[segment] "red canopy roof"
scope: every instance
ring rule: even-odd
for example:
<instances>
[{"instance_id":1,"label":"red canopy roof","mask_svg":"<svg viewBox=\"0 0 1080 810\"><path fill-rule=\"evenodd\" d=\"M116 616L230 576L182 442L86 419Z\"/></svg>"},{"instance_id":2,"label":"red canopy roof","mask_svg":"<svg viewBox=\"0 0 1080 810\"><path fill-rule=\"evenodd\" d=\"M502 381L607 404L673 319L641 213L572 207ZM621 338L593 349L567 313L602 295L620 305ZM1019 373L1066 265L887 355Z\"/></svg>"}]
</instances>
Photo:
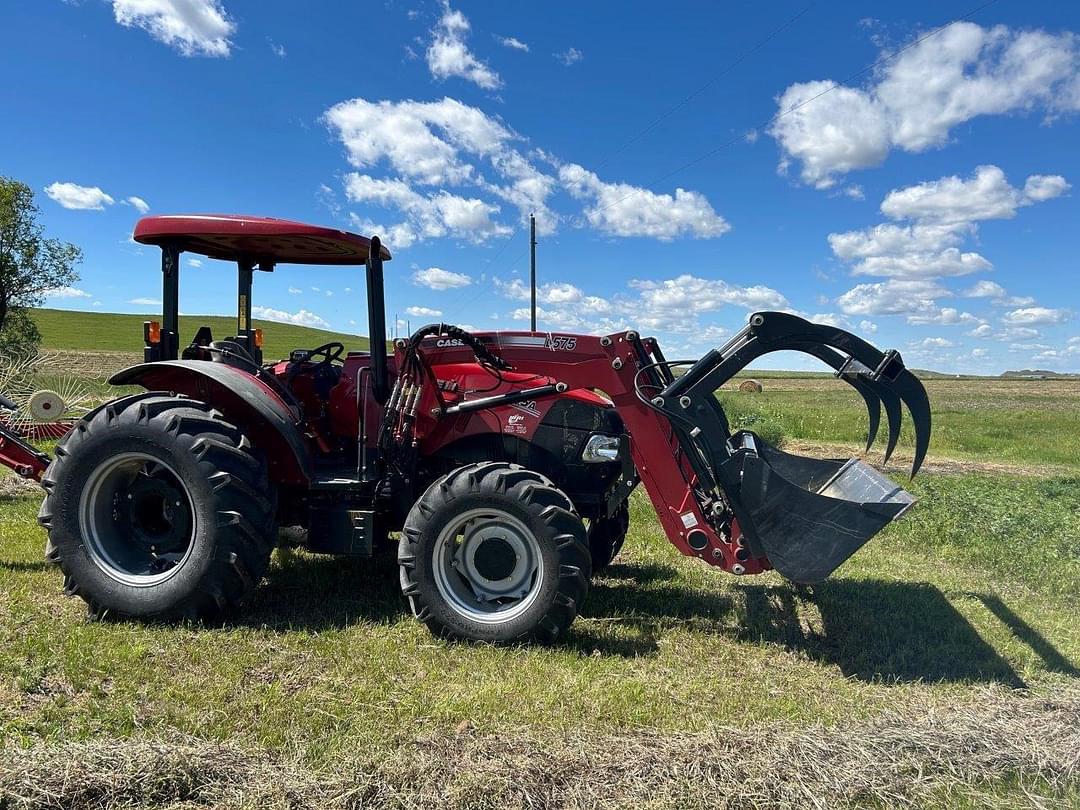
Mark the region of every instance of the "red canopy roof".
<instances>
[{"instance_id":1,"label":"red canopy roof","mask_svg":"<svg viewBox=\"0 0 1080 810\"><path fill-rule=\"evenodd\" d=\"M133 238L139 243L158 246L166 244L176 245L181 250L223 260L324 265L354 265L366 263L370 250L370 239L349 232L280 219L235 215L161 215L141 218L136 225ZM383 260L391 259L390 253L384 245L381 251Z\"/></svg>"}]
</instances>

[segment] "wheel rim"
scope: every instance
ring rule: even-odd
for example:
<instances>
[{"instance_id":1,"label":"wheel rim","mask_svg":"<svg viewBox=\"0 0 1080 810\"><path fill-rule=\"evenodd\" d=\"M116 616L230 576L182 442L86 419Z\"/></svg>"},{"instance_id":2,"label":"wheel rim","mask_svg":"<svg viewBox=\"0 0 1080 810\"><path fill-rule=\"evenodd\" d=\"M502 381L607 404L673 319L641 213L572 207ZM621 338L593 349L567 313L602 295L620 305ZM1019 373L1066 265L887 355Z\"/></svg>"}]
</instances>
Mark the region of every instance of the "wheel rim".
<instances>
[{"instance_id":1,"label":"wheel rim","mask_svg":"<svg viewBox=\"0 0 1080 810\"><path fill-rule=\"evenodd\" d=\"M486 509L474 509L461 514L444 526L436 541L433 556L435 582L442 597L456 613L470 620L487 624L503 623L521 615L537 598L543 578L543 563L540 547L535 537L522 521L501 511Z\"/></svg>"},{"instance_id":2,"label":"wheel rim","mask_svg":"<svg viewBox=\"0 0 1080 810\"><path fill-rule=\"evenodd\" d=\"M88 556L107 575L124 584L140 587L156 585L174 576L191 556L197 528L193 501L185 483L171 467L153 456L142 453L124 453L111 458L93 471L83 489L79 511L80 530Z\"/></svg>"}]
</instances>

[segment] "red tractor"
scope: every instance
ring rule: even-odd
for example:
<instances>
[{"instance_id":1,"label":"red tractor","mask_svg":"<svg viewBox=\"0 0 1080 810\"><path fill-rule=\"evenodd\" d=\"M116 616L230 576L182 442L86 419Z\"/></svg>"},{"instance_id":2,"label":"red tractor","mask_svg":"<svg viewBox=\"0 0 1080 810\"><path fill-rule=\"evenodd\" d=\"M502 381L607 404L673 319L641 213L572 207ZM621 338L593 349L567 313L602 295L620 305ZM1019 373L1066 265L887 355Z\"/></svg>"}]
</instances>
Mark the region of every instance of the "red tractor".
<instances>
[{"instance_id":1,"label":"red tractor","mask_svg":"<svg viewBox=\"0 0 1080 810\"><path fill-rule=\"evenodd\" d=\"M164 316L144 326L145 362L115 374L109 382L146 390L105 403L76 423L50 459L9 434L0 434L0 460L39 480L47 493L38 520L48 531L47 555L64 573L66 591L84 598L93 614L166 619L205 618L231 611L258 585L283 527L303 527L304 547L316 553L368 556L396 538L401 587L415 616L439 634L492 641L556 640L574 620L589 590L591 576L619 553L628 525L627 497L643 483L667 536L679 551L741 576L773 569L797 582L818 582L914 502L908 493L862 461L805 459L774 448L749 431L732 431L714 392L751 361L771 351L796 349L821 359L862 395L870 410L871 443L884 405L894 447L903 401L912 413L916 443L913 474L927 452L931 414L925 390L895 351L882 352L848 332L778 312L756 313L739 335L692 364L666 361L656 341L630 330L606 336L511 331L476 334L448 324L429 324L384 351L383 263L391 258L378 239L288 221L234 216L155 216L140 220L133 238L162 250ZM347 352L339 342L295 350L283 361L264 363L261 332L251 326L252 278L284 264L365 265L371 353ZM178 329L178 271L182 251L237 262L238 276L237 334L218 339L205 326L182 348Z\"/></svg>"}]
</instances>

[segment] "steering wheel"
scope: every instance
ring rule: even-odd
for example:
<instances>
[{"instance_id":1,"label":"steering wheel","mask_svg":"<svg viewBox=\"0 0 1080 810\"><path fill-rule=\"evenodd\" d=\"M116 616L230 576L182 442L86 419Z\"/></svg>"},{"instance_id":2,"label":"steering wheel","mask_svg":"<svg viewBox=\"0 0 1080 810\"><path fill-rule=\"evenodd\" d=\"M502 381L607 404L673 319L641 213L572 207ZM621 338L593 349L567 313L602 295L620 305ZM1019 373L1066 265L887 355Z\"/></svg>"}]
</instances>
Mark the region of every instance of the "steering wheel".
<instances>
[{"instance_id":1,"label":"steering wheel","mask_svg":"<svg viewBox=\"0 0 1080 810\"><path fill-rule=\"evenodd\" d=\"M336 341L332 341L319 346L311 350L308 355L308 360L312 362L316 356L323 356L322 360L318 361L320 365L327 365L340 360L345 351L345 346L340 342Z\"/></svg>"}]
</instances>

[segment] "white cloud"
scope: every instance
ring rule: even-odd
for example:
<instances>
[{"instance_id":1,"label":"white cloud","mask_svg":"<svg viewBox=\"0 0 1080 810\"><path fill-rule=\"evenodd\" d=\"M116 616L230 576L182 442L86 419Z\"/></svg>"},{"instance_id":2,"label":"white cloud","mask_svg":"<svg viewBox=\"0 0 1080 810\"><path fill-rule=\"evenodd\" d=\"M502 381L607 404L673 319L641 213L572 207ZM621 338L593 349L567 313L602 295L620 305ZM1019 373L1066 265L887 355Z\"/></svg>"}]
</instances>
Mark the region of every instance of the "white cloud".
<instances>
[{"instance_id":1,"label":"white cloud","mask_svg":"<svg viewBox=\"0 0 1080 810\"><path fill-rule=\"evenodd\" d=\"M829 188L836 184L838 176L855 169L878 164L884 160L890 148L889 122L874 102L862 91L844 87L828 90L834 83L830 81L816 81L791 85L778 99L778 113L795 110L773 122L769 132L781 145L782 157L780 168L786 174L790 161L801 161L801 179L819 188Z\"/></svg>"},{"instance_id":2,"label":"white cloud","mask_svg":"<svg viewBox=\"0 0 1080 810\"><path fill-rule=\"evenodd\" d=\"M507 37L495 37L504 47L525 52L529 52L529 45L515 37L509 36Z\"/></svg>"},{"instance_id":3,"label":"white cloud","mask_svg":"<svg viewBox=\"0 0 1080 810\"><path fill-rule=\"evenodd\" d=\"M972 298L991 298L995 299L1004 297L1006 294L1006 289L996 282L985 280L980 280L971 287L960 293L961 297Z\"/></svg>"},{"instance_id":4,"label":"white cloud","mask_svg":"<svg viewBox=\"0 0 1080 810\"><path fill-rule=\"evenodd\" d=\"M104 210L105 205L113 205L115 201L111 196L98 187L84 186L69 182L55 182L44 188L45 194L66 209L77 210Z\"/></svg>"},{"instance_id":5,"label":"white cloud","mask_svg":"<svg viewBox=\"0 0 1080 810\"><path fill-rule=\"evenodd\" d=\"M966 334L973 337L982 338L988 338L992 336L993 332L993 328L987 323L983 323L966 333Z\"/></svg>"},{"instance_id":6,"label":"white cloud","mask_svg":"<svg viewBox=\"0 0 1080 810\"><path fill-rule=\"evenodd\" d=\"M914 280L963 276L992 269L992 263L978 252L962 250L963 242L977 236L980 220L1013 218L1018 208L1050 199L1068 189L1068 182L1058 176L1032 175L1022 189L1011 186L1000 168L990 165L979 166L967 179L954 175L891 191L879 206L885 215L900 222L883 223L860 230L829 234L828 241L836 257L850 264L852 274ZM993 282L980 280L964 295L1006 301L1003 288Z\"/></svg>"},{"instance_id":7,"label":"white cloud","mask_svg":"<svg viewBox=\"0 0 1080 810\"><path fill-rule=\"evenodd\" d=\"M146 214L150 209L150 205L142 198L135 196L130 196L122 201L124 204L132 206L141 214Z\"/></svg>"},{"instance_id":8,"label":"white cloud","mask_svg":"<svg viewBox=\"0 0 1080 810\"><path fill-rule=\"evenodd\" d=\"M471 277L466 274L448 271L438 267L428 267L430 268L415 271L412 277L415 284L439 291L464 287L472 283Z\"/></svg>"},{"instance_id":9,"label":"white cloud","mask_svg":"<svg viewBox=\"0 0 1080 810\"><path fill-rule=\"evenodd\" d=\"M911 219L942 224L963 224L984 220L1013 218L1018 207L1052 199L1066 192L1071 186L1062 176L1034 175L1028 178L1023 189L1014 188L1008 182L1003 171L995 165L978 166L970 179L963 179L955 175L890 192L881 204L881 212L893 219Z\"/></svg>"},{"instance_id":10,"label":"white cloud","mask_svg":"<svg viewBox=\"0 0 1080 810\"><path fill-rule=\"evenodd\" d=\"M582 60L583 58L583 53L575 47L570 47L567 50L553 54L556 60L568 67Z\"/></svg>"},{"instance_id":11,"label":"white cloud","mask_svg":"<svg viewBox=\"0 0 1080 810\"><path fill-rule=\"evenodd\" d=\"M502 86L502 82L498 74L481 61L470 51L465 42L470 26L466 17L459 11L451 9L448 3L444 1L442 14L432 32L432 41L426 52L427 65L433 77L440 80L456 77L470 81L485 89L494 90Z\"/></svg>"},{"instance_id":12,"label":"white cloud","mask_svg":"<svg viewBox=\"0 0 1080 810\"><path fill-rule=\"evenodd\" d=\"M345 178L346 197L353 202L369 202L385 207L395 207L408 217L408 222L379 232L393 231L398 240L390 239L389 244L404 246L420 239L436 238L448 235L480 242L492 237L511 234L512 229L491 219L500 211L499 207L476 198L466 198L442 191L426 196L414 190L402 180L380 180L358 173L350 173Z\"/></svg>"},{"instance_id":13,"label":"white cloud","mask_svg":"<svg viewBox=\"0 0 1080 810\"><path fill-rule=\"evenodd\" d=\"M63 299L80 298L92 298L93 294L77 288L68 286L66 287L54 288L43 291L46 298L59 298Z\"/></svg>"},{"instance_id":14,"label":"white cloud","mask_svg":"<svg viewBox=\"0 0 1080 810\"><path fill-rule=\"evenodd\" d=\"M560 177L570 194L578 198L591 200L584 213L589 224L603 232L625 237L644 236L667 240L683 235L705 238L717 237L730 230L730 225L712 207L706 198L700 193L677 188L674 194L659 194L643 188L623 183L608 183L600 180L597 175L576 164L568 164L560 168Z\"/></svg>"},{"instance_id":15,"label":"white cloud","mask_svg":"<svg viewBox=\"0 0 1080 810\"><path fill-rule=\"evenodd\" d=\"M955 325L982 324L983 320L968 312L951 307L943 307L907 315L907 322L914 325L937 325L942 326Z\"/></svg>"},{"instance_id":16,"label":"white cloud","mask_svg":"<svg viewBox=\"0 0 1080 810\"><path fill-rule=\"evenodd\" d=\"M929 350L947 348L951 348L955 346L953 342L944 338L938 337L929 337L909 344L914 348Z\"/></svg>"},{"instance_id":17,"label":"white cloud","mask_svg":"<svg viewBox=\"0 0 1080 810\"><path fill-rule=\"evenodd\" d=\"M292 295L299 295L303 294L303 290L296 287L290 286L288 289L288 293Z\"/></svg>"},{"instance_id":18,"label":"white cloud","mask_svg":"<svg viewBox=\"0 0 1080 810\"><path fill-rule=\"evenodd\" d=\"M190 267L197 268L201 267L203 263L201 259L195 258L187 258L187 263Z\"/></svg>"},{"instance_id":19,"label":"white cloud","mask_svg":"<svg viewBox=\"0 0 1080 810\"><path fill-rule=\"evenodd\" d=\"M284 58L288 55L285 47L268 38L267 42L273 54L279 58Z\"/></svg>"},{"instance_id":20,"label":"white cloud","mask_svg":"<svg viewBox=\"0 0 1080 810\"><path fill-rule=\"evenodd\" d=\"M877 332L878 328L877 324L871 321L867 320L862 320L859 324L859 329L864 332L872 334Z\"/></svg>"},{"instance_id":21,"label":"white cloud","mask_svg":"<svg viewBox=\"0 0 1080 810\"><path fill-rule=\"evenodd\" d=\"M817 313L808 318L811 322L839 328L849 328L848 320L843 316L836 313Z\"/></svg>"},{"instance_id":22,"label":"white cloud","mask_svg":"<svg viewBox=\"0 0 1080 810\"><path fill-rule=\"evenodd\" d=\"M746 310L777 309L791 311L787 299L778 291L762 286L743 287L718 279L706 279L686 274L675 278L652 280L630 280L627 291L617 291L604 296L591 295L573 283L556 281L541 285L537 291L539 325L543 328L567 329L592 334L607 334L631 327L648 332L680 337L683 343L697 347L714 344L730 335L730 329L708 321L717 313L731 306ZM529 300L529 288L521 279L515 278L508 282L495 281L497 290L506 297L523 302ZM526 305L513 310L508 316L515 320L529 320L530 311ZM677 347L681 350L691 350L685 345Z\"/></svg>"},{"instance_id":23,"label":"white cloud","mask_svg":"<svg viewBox=\"0 0 1080 810\"><path fill-rule=\"evenodd\" d=\"M569 308L582 315L597 316L605 316L614 312L615 306L611 300L602 296L587 295L577 286L567 282L556 282L539 285L537 291L537 299L539 303L554 307ZM504 296L525 301L530 299L531 291L519 278L515 278L505 283L495 278L495 286ZM562 320L568 320L567 315Z\"/></svg>"},{"instance_id":24,"label":"white cloud","mask_svg":"<svg viewBox=\"0 0 1080 810\"><path fill-rule=\"evenodd\" d=\"M790 310L789 301L777 290L761 285L746 287L731 284L722 280L709 280L685 274L675 278L660 281L642 280L631 280L630 287L638 291L640 299L633 304L631 313L639 316L648 328L659 328L657 324L666 323L670 329L670 323L681 321L692 327L694 317L703 313L717 311L727 304L750 310Z\"/></svg>"},{"instance_id":25,"label":"white cloud","mask_svg":"<svg viewBox=\"0 0 1080 810\"><path fill-rule=\"evenodd\" d=\"M996 282L985 280L981 280L959 293L960 297L989 299L996 306L1002 307L1006 306L1015 308L1031 306L1035 303L1035 298L1027 296L1008 296L1006 289Z\"/></svg>"},{"instance_id":26,"label":"white cloud","mask_svg":"<svg viewBox=\"0 0 1080 810\"><path fill-rule=\"evenodd\" d=\"M917 314L935 310L936 299L950 295L948 291L935 281L922 279L908 280L890 279L884 282L859 284L837 298L837 303L845 314L867 316L891 314Z\"/></svg>"},{"instance_id":27,"label":"white cloud","mask_svg":"<svg viewBox=\"0 0 1080 810\"><path fill-rule=\"evenodd\" d=\"M1022 31L1001 26L987 28L961 21L905 51L879 69L865 88L836 86L830 80L792 84L777 99L778 111L769 132L781 145L781 169L797 160L802 181L820 188L832 187L847 172L880 164L894 147L909 152L919 152L945 145L953 128L978 116L1041 110L1051 115L1080 110L1080 85L1077 81L1080 39L1070 32L1055 35L1039 30Z\"/></svg>"},{"instance_id":28,"label":"white cloud","mask_svg":"<svg viewBox=\"0 0 1080 810\"><path fill-rule=\"evenodd\" d=\"M228 57L232 44L229 38L235 33L236 27L219 0L112 0L115 21L124 26L141 28L157 40L175 49L184 56Z\"/></svg>"},{"instance_id":29,"label":"white cloud","mask_svg":"<svg viewBox=\"0 0 1080 810\"><path fill-rule=\"evenodd\" d=\"M1006 313L1002 318L1003 323L1015 325L1050 324L1063 323L1071 318L1071 312L1065 309L1057 309L1038 306L1015 309Z\"/></svg>"},{"instance_id":30,"label":"white cloud","mask_svg":"<svg viewBox=\"0 0 1080 810\"><path fill-rule=\"evenodd\" d=\"M1013 326L994 334L995 339L1004 341L1017 340L1030 340L1038 338L1042 335L1039 330L1028 326Z\"/></svg>"},{"instance_id":31,"label":"white cloud","mask_svg":"<svg viewBox=\"0 0 1080 810\"><path fill-rule=\"evenodd\" d=\"M632 185L604 182L580 166L563 164L558 158L535 148L526 154L520 146L523 138L498 119L449 97L435 102L372 102L358 98L335 105L326 112L323 120L345 146L348 161L358 172L345 176L352 200L397 209L404 220L389 226L396 234L388 243L400 247L427 238L462 235L475 241L510 232L509 227L495 219L501 208L491 197L516 207L521 225L535 211L540 235L553 234L562 219L547 203L569 176L576 180L567 190L578 199L587 201L586 221L609 234L667 239L682 235L705 237L722 234L729 226L700 193L679 189L673 194L658 194ZM375 226L366 216L351 215L357 227ZM447 189L457 186L469 187L471 194L455 194ZM537 166L541 163L556 167L558 178ZM374 172L385 168L390 175L379 179Z\"/></svg>"},{"instance_id":32,"label":"white cloud","mask_svg":"<svg viewBox=\"0 0 1080 810\"><path fill-rule=\"evenodd\" d=\"M421 306L411 306L406 309L406 313L415 317L439 317L443 314L442 310Z\"/></svg>"},{"instance_id":33,"label":"white cloud","mask_svg":"<svg viewBox=\"0 0 1080 810\"><path fill-rule=\"evenodd\" d=\"M126 303L133 305L141 306L160 307L162 306L162 301L158 299L147 297L139 297L130 300Z\"/></svg>"},{"instance_id":34,"label":"white cloud","mask_svg":"<svg viewBox=\"0 0 1080 810\"><path fill-rule=\"evenodd\" d=\"M379 235L382 242L393 250L407 248L422 238L407 221L390 225L383 225L355 214L350 214L349 219L353 228L362 234L370 236Z\"/></svg>"},{"instance_id":35,"label":"white cloud","mask_svg":"<svg viewBox=\"0 0 1080 810\"><path fill-rule=\"evenodd\" d=\"M323 318L305 309L301 309L297 312L291 313L286 311L263 306L253 306L251 310L253 317L264 320L330 330L330 324Z\"/></svg>"},{"instance_id":36,"label":"white cloud","mask_svg":"<svg viewBox=\"0 0 1080 810\"><path fill-rule=\"evenodd\" d=\"M960 276L992 269L991 263L977 252L963 252L954 247L948 247L937 252L871 256L856 265L853 269L854 275L865 275L907 278L936 278L948 276Z\"/></svg>"},{"instance_id":37,"label":"white cloud","mask_svg":"<svg viewBox=\"0 0 1080 810\"><path fill-rule=\"evenodd\" d=\"M517 206L523 223L529 212L536 212L541 233L551 232L559 218L547 209L546 200L555 190L555 179L535 167L514 145L520 138L499 121L454 99L445 98L440 101L427 103L411 101L372 103L360 98L340 103L327 111L324 119L345 145L349 162L356 168L369 169L385 161L401 180L431 186L471 185ZM489 181L474 160L487 165L498 177L500 182Z\"/></svg>"},{"instance_id":38,"label":"white cloud","mask_svg":"<svg viewBox=\"0 0 1080 810\"><path fill-rule=\"evenodd\" d=\"M1039 202L1060 196L1070 190L1071 186L1061 175L1033 175L1025 182L1024 195L1029 202Z\"/></svg>"}]
</instances>

